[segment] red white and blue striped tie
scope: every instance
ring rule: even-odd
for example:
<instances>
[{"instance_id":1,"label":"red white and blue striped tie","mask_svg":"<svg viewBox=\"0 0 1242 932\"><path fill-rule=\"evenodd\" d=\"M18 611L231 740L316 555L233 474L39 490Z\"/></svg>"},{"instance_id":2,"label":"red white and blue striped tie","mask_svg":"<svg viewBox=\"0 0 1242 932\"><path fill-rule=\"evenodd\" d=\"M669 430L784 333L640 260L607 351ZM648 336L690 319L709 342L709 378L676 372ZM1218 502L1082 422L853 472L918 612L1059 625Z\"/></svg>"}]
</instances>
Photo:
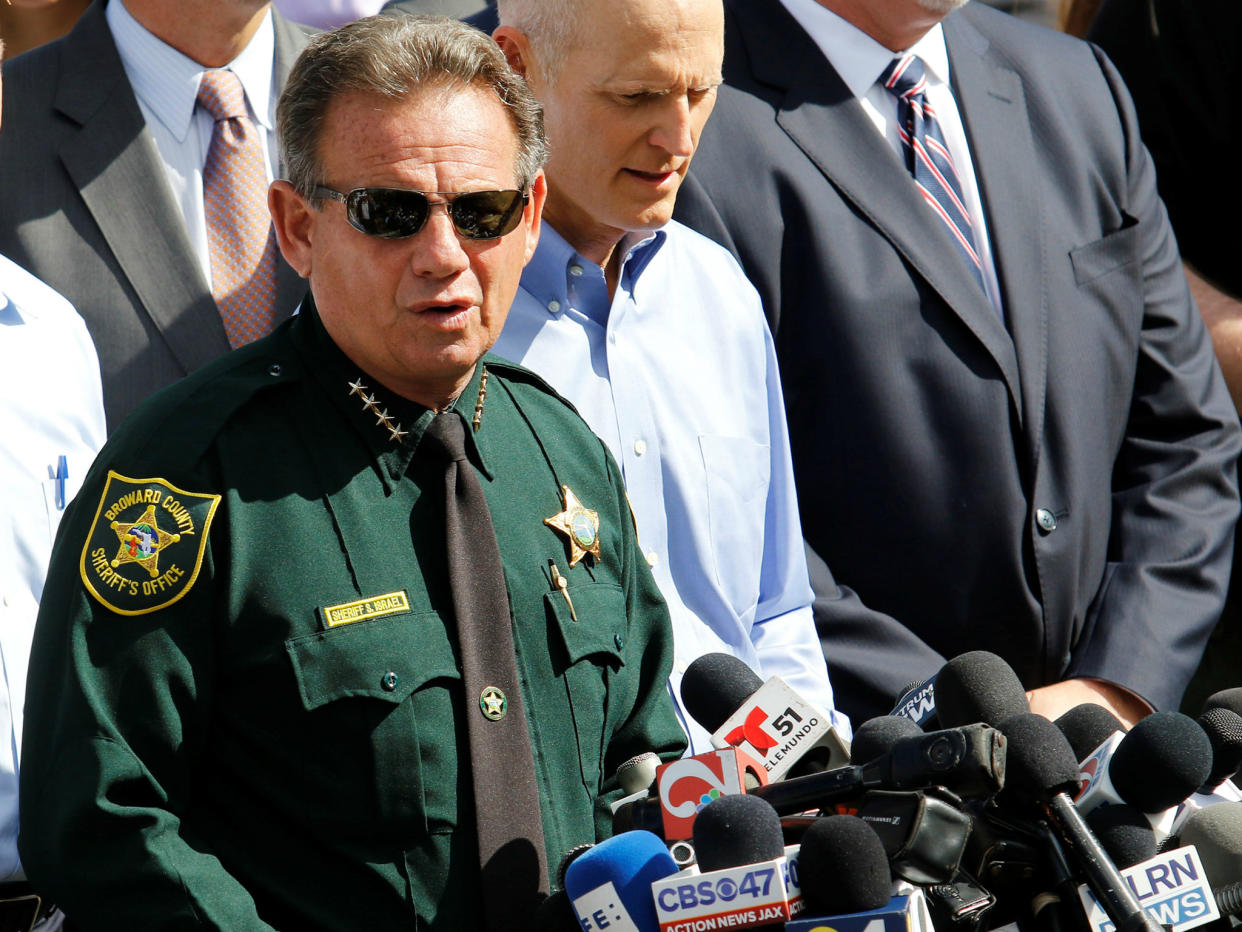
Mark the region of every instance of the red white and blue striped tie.
<instances>
[{"instance_id":1,"label":"red white and blue striped tie","mask_svg":"<svg viewBox=\"0 0 1242 932\"><path fill-rule=\"evenodd\" d=\"M985 292L981 263L975 244L970 217L965 206L960 182L934 111L925 98L926 82L923 63L917 56L909 54L892 60L879 79L883 86L897 98L898 128L907 165L923 197L948 228L980 286Z\"/></svg>"}]
</instances>

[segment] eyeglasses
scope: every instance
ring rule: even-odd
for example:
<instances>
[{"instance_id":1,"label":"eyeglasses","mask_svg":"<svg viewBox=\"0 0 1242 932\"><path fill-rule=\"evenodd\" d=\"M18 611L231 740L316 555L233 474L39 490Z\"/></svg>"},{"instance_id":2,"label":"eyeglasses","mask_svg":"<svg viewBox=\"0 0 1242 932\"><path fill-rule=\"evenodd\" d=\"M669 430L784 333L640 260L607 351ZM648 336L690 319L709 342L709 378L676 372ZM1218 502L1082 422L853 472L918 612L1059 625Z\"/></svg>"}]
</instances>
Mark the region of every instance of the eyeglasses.
<instances>
[{"instance_id":1,"label":"eyeglasses","mask_svg":"<svg viewBox=\"0 0 1242 932\"><path fill-rule=\"evenodd\" d=\"M404 238L415 235L425 226L433 207L445 207L458 235L464 239L485 240L501 237L516 229L530 194L516 190L475 191L462 193L430 192L383 188L359 188L343 193L319 184L314 190L314 197L338 200L344 204L348 221L354 228L367 235L388 239ZM430 200L431 194L444 200Z\"/></svg>"}]
</instances>

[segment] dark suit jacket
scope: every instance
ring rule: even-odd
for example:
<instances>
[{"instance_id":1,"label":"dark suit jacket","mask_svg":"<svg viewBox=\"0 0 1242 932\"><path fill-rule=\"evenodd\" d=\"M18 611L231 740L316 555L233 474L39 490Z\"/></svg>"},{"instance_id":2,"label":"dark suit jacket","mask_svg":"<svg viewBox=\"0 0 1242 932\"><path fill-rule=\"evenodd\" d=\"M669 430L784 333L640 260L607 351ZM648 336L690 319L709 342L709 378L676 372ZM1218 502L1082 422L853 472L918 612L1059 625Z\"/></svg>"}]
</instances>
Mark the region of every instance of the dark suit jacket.
<instances>
[{"instance_id":1,"label":"dark suit jacket","mask_svg":"<svg viewBox=\"0 0 1242 932\"><path fill-rule=\"evenodd\" d=\"M987 211L1007 321L1003 326L897 159L823 55L777 0L728 0L725 86L680 196L678 217L733 249L764 298L780 356L805 537L847 589L839 589L822 561L814 560L820 631L840 705L856 719L887 711L900 687L933 674L945 657L976 648L1006 657L1028 687L1085 675L1124 684L1160 707L1175 707L1222 605L1238 508L1233 466L1240 445L1237 420L1188 289L1125 89L1098 49L971 3L944 21L953 79Z\"/></svg>"},{"instance_id":2,"label":"dark suit jacket","mask_svg":"<svg viewBox=\"0 0 1242 932\"><path fill-rule=\"evenodd\" d=\"M85 319L100 358L106 412L110 430L142 399L230 349L219 312L191 246L181 213L165 180L163 165L127 78L98 0L65 38L8 61L3 68L4 106L0 136L0 250L64 295ZM275 70L281 86L307 34L274 13L276 39ZM305 284L281 259L278 263L278 304L281 312L291 313L305 291Z\"/></svg>"},{"instance_id":3,"label":"dark suit jacket","mask_svg":"<svg viewBox=\"0 0 1242 932\"><path fill-rule=\"evenodd\" d=\"M441 15L460 19L464 19L483 10L488 5L486 0L392 0L384 5L384 11L401 11L418 15ZM491 11L494 16L494 6Z\"/></svg>"}]
</instances>

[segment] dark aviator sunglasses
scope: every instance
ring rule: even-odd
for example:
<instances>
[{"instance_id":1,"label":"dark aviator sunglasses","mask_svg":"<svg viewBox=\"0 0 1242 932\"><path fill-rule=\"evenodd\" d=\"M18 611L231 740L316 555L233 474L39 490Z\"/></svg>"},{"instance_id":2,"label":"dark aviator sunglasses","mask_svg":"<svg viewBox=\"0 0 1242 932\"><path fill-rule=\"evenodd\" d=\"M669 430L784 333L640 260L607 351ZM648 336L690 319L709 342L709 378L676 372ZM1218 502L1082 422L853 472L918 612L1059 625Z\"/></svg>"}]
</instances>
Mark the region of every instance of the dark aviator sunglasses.
<instances>
[{"instance_id":1,"label":"dark aviator sunglasses","mask_svg":"<svg viewBox=\"0 0 1242 932\"><path fill-rule=\"evenodd\" d=\"M382 188L357 188L345 193L319 184L314 190L314 197L338 200L344 204L348 221L354 228L367 235L387 239L403 238L415 235L425 226L433 206L445 208L458 235L468 240L485 240L501 237L515 229L529 200L529 193L516 190L475 191L462 193L430 192ZM431 201L433 195L444 200Z\"/></svg>"}]
</instances>

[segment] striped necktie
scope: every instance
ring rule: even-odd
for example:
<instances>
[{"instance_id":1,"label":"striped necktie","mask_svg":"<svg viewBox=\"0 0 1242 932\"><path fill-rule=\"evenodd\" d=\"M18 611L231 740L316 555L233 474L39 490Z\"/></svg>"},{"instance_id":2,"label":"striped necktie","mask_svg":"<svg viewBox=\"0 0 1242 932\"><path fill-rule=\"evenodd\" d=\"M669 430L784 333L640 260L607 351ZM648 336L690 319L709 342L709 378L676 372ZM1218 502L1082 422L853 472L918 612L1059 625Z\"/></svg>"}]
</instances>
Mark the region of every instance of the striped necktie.
<instances>
[{"instance_id":1,"label":"striped necktie","mask_svg":"<svg viewBox=\"0 0 1242 932\"><path fill-rule=\"evenodd\" d=\"M925 99L926 82L923 63L917 56L909 54L892 60L878 80L897 100L898 129L907 165L923 197L948 228L974 277L986 294L980 258L976 250L970 217L964 203L960 181L933 109Z\"/></svg>"},{"instance_id":2,"label":"striped necktie","mask_svg":"<svg viewBox=\"0 0 1242 932\"><path fill-rule=\"evenodd\" d=\"M231 346L237 348L270 333L275 323L276 286L276 244L267 207L267 174L257 128L248 117L243 86L232 71L215 69L204 72L196 101L215 121L203 176L205 217L212 276L212 292L218 306Z\"/></svg>"}]
</instances>

